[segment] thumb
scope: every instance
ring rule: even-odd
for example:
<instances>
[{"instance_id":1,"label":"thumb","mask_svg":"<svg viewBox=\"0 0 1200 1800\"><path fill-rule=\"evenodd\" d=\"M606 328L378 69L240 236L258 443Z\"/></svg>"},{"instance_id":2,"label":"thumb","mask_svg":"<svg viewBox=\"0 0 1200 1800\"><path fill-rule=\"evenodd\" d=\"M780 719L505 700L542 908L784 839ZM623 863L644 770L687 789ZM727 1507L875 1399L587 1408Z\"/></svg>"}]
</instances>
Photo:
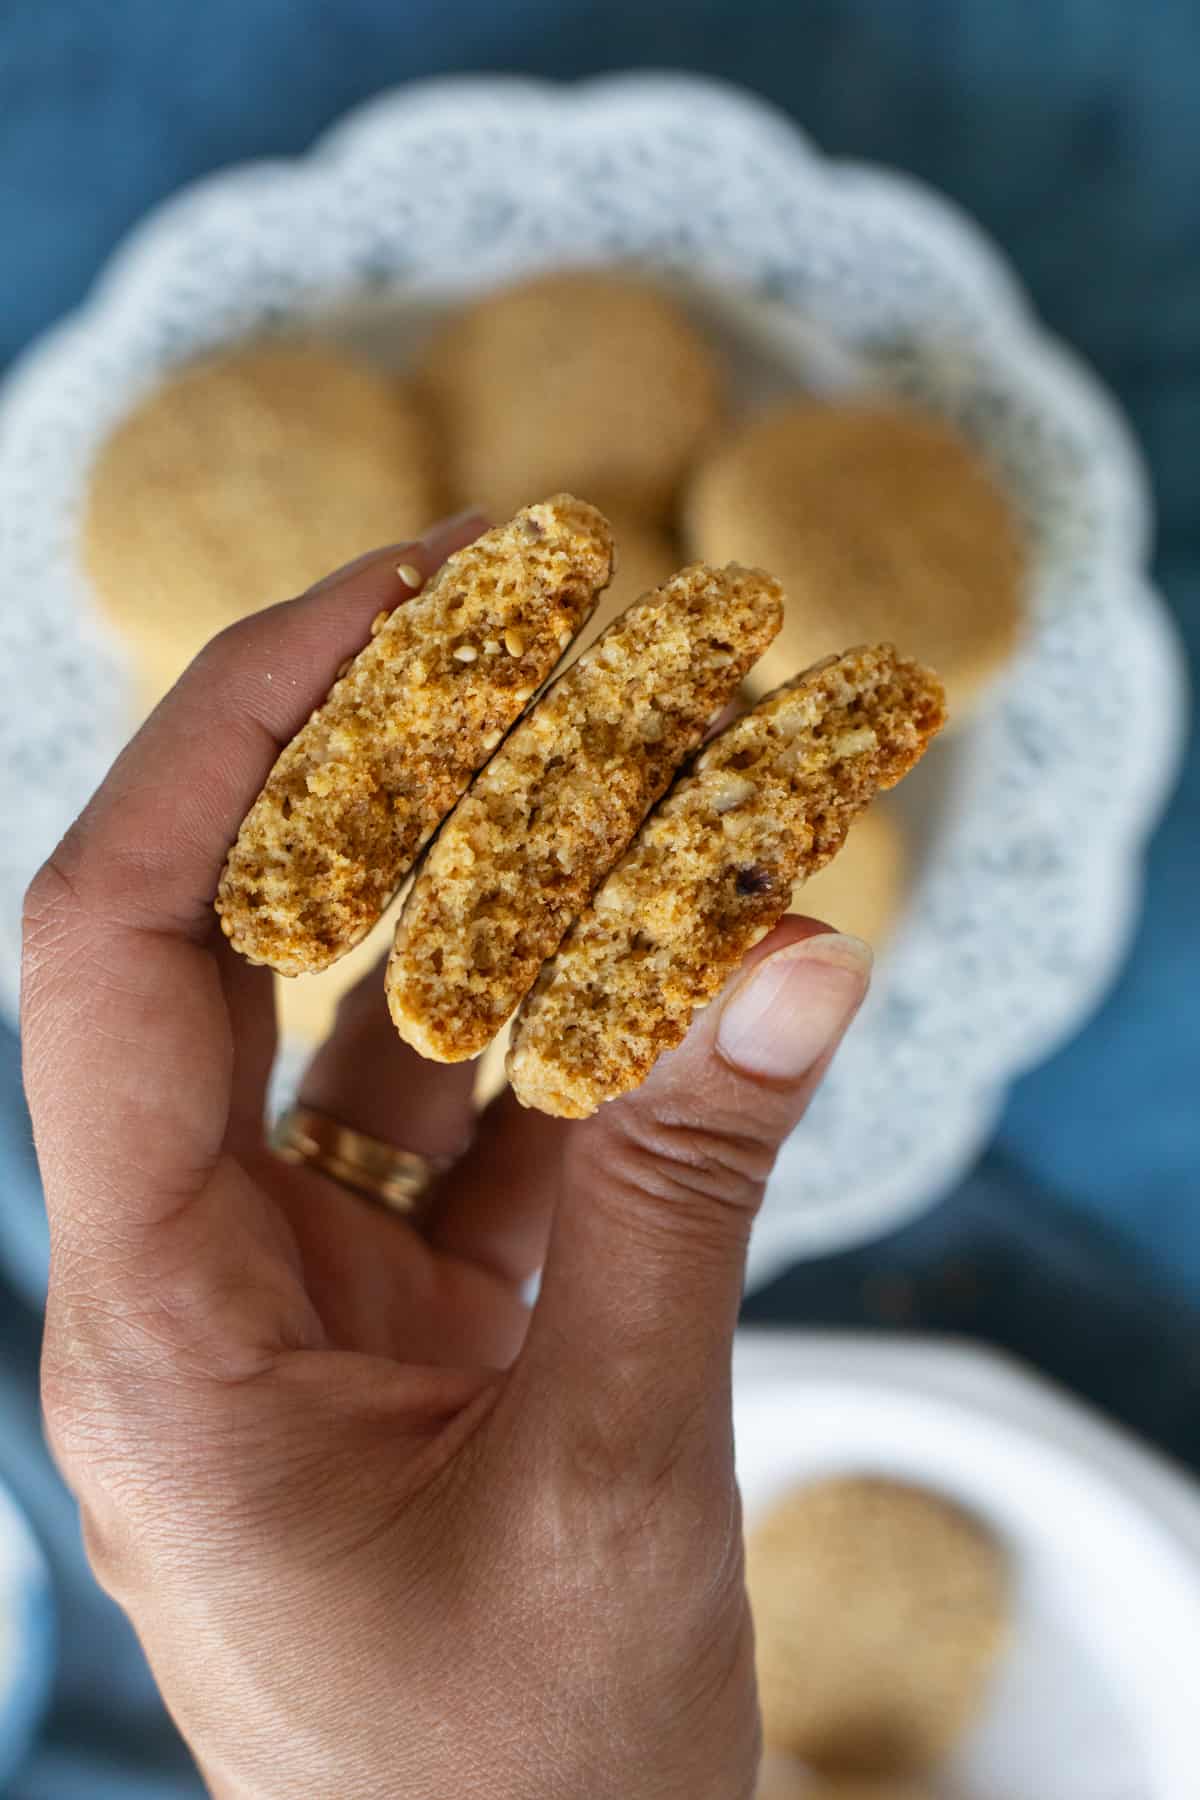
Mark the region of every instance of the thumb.
<instances>
[{"instance_id":1,"label":"thumb","mask_svg":"<svg viewBox=\"0 0 1200 1800\"><path fill-rule=\"evenodd\" d=\"M568 1133L563 1183L542 1285L524 1356L535 1365L545 1356L571 1420L613 1447L656 1453L646 1428L666 1446L677 1445L681 1427L708 1407L727 1441L729 1367L750 1229L779 1145L801 1117L866 993L872 959L868 945L807 919L787 918L754 951L717 1000L697 1016L683 1045L660 1061L641 1088Z\"/></svg>"}]
</instances>

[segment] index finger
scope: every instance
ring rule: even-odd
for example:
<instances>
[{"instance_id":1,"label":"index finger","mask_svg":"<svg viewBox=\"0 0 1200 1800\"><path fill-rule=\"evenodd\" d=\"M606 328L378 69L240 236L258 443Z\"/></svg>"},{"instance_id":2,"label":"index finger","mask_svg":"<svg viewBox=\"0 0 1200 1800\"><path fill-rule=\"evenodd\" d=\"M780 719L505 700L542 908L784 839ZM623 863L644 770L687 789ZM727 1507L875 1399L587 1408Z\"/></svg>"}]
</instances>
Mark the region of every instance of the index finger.
<instances>
[{"instance_id":1,"label":"index finger","mask_svg":"<svg viewBox=\"0 0 1200 1800\"><path fill-rule=\"evenodd\" d=\"M53 1230L85 1232L93 1256L108 1243L127 1256L131 1234L153 1225L201 1188L221 1155L229 1113L233 1044L214 946L221 940L212 903L222 859L273 761L328 689L334 668L363 645L376 612L392 608L414 590L397 569L412 564L421 580L483 528L481 518L463 515L416 544L395 546L362 559L300 598L266 610L229 629L206 648L124 751L104 783L33 883L27 900L22 1005L26 1081Z\"/></svg>"}]
</instances>

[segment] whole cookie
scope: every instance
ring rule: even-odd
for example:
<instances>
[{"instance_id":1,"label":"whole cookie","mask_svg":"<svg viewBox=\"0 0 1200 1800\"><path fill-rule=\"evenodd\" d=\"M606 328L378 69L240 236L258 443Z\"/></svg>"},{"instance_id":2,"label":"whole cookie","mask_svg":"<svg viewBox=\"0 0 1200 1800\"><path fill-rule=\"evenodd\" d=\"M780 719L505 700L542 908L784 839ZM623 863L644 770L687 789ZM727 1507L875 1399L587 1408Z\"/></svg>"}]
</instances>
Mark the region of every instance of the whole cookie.
<instances>
[{"instance_id":1,"label":"whole cookie","mask_svg":"<svg viewBox=\"0 0 1200 1800\"><path fill-rule=\"evenodd\" d=\"M577 913L629 841L686 756L698 749L710 721L732 699L746 671L778 629L783 603L778 584L761 571L696 565L635 601L517 724L443 825L404 902L386 978L391 1015L401 1036L425 1057L455 1062L479 1055L514 1011Z\"/></svg>"},{"instance_id":2,"label":"whole cookie","mask_svg":"<svg viewBox=\"0 0 1200 1800\"><path fill-rule=\"evenodd\" d=\"M830 1777L813 1777L803 1791L803 1800L934 1800L931 1790L900 1778L880 1777Z\"/></svg>"},{"instance_id":3,"label":"whole cookie","mask_svg":"<svg viewBox=\"0 0 1200 1800\"><path fill-rule=\"evenodd\" d=\"M578 271L545 275L486 296L452 319L429 348L416 373L439 421L443 451L455 499L504 515L543 492L564 486L594 496L605 508L624 504L649 517L665 515L684 477L721 414L722 379L714 355L679 307L661 292L629 275Z\"/></svg>"},{"instance_id":4,"label":"whole cookie","mask_svg":"<svg viewBox=\"0 0 1200 1800\"><path fill-rule=\"evenodd\" d=\"M420 533L441 509L429 431L412 393L394 379L326 344L282 342L253 344L185 367L152 390L119 424L98 452L89 481L82 540L84 566L97 598L135 658L144 702L158 699L209 637L238 618L304 588L362 551Z\"/></svg>"},{"instance_id":5,"label":"whole cookie","mask_svg":"<svg viewBox=\"0 0 1200 1800\"><path fill-rule=\"evenodd\" d=\"M886 943L903 909L909 881L909 854L905 835L893 810L881 801L857 817L838 856L793 891L790 911L824 920L839 930L862 938L877 949Z\"/></svg>"},{"instance_id":6,"label":"whole cookie","mask_svg":"<svg viewBox=\"0 0 1200 1800\"><path fill-rule=\"evenodd\" d=\"M215 904L234 949L289 976L323 969L358 943L377 922L415 859L585 622L611 572L612 538L600 512L567 494L529 507L451 556L415 598L380 616L372 639L336 680L327 698L281 753L226 859Z\"/></svg>"},{"instance_id":7,"label":"whole cookie","mask_svg":"<svg viewBox=\"0 0 1200 1800\"><path fill-rule=\"evenodd\" d=\"M754 419L713 454L695 476L685 507L690 552L707 560L735 558L760 563L776 572L788 596L784 628L753 676L757 692L771 688L790 671L850 641L895 638L935 669L946 684L951 721L962 718L1014 650L1023 613L1024 552L1013 507L980 456L957 432L931 416L882 402L826 403L800 400Z\"/></svg>"},{"instance_id":8,"label":"whole cookie","mask_svg":"<svg viewBox=\"0 0 1200 1800\"><path fill-rule=\"evenodd\" d=\"M985 1527L947 1498L891 1480L851 1476L820 1481L796 1491L772 1510L749 1535L747 1546L747 1580L756 1633L758 1675L767 1743L829 1772L898 1775L928 1769L949 1749L977 1709L1002 1644L1008 1613L1008 1570L1002 1549Z\"/></svg>"},{"instance_id":9,"label":"whole cookie","mask_svg":"<svg viewBox=\"0 0 1200 1800\"><path fill-rule=\"evenodd\" d=\"M641 1082L660 1055L682 1041L696 1007L706 1004L786 910L795 882L835 856L852 821L880 789L894 785L919 759L944 719L942 687L928 671L882 644L830 658L788 683L714 738L674 783L543 968L518 1017L507 1062L508 1077L520 1102L558 1116L582 1117Z\"/></svg>"},{"instance_id":10,"label":"whole cookie","mask_svg":"<svg viewBox=\"0 0 1200 1800\"><path fill-rule=\"evenodd\" d=\"M861 1776L822 1776L814 1773L792 1758L769 1751L764 1756L755 1800L933 1800L929 1791L900 1778Z\"/></svg>"}]
</instances>

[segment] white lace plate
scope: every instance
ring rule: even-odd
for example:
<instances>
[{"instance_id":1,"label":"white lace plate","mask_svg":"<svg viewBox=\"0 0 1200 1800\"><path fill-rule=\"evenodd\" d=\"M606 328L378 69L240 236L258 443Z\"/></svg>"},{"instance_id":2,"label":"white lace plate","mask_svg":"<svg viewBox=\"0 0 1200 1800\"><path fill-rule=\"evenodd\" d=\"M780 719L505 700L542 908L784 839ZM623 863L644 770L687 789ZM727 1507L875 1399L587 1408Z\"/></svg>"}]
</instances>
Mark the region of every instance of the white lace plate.
<instances>
[{"instance_id":1,"label":"white lace plate","mask_svg":"<svg viewBox=\"0 0 1200 1800\"><path fill-rule=\"evenodd\" d=\"M1050 1051L1094 1005L1122 954L1136 913L1142 845L1171 781L1183 735L1182 665L1164 610L1145 579L1149 509L1142 467L1114 408L1080 366L1037 328L1009 271L965 216L899 175L827 160L775 114L735 90L685 77L627 77L566 90L513 79L436 82L389 93L353 115L299 162L249 165L207 180L158 208L119 252L84 309L34 346L0 393L0 662L9 689L0 713L0 999L15 1006L20 897L30 875L105 771L125 733L127 685L121 654L95 619L74 558L85 472L99 440L138 394L179 361L245 334L313 321L368 336L376 314L417 324L450 295L547 264L631 261L678 283L737 346L748 400L764 379L881 387L912 396L957 422L1001 468L1026 518L1036 557L1032 621L1025 645L982 715L931 758L912 794L928 853L918 891L882 965L871 1001L810 1116L782 1154L751 1254L752 1282L797 1256L856 1240L933 1202L978 1152L1013 1075Z\"/></svg>"}]
</instances>

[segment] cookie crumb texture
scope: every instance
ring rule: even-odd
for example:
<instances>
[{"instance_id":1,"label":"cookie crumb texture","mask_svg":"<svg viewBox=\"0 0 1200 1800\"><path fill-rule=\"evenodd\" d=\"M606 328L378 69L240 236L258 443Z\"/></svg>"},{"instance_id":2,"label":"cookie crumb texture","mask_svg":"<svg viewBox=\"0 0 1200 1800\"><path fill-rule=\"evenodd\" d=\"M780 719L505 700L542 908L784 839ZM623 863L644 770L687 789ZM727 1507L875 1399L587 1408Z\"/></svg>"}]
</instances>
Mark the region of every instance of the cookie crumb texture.
<instances>
[{"instance_id":1,"label":"cookie crumb texture","mask_svg":"<svg viewBox=\"0 0 1200 1800\"><path fill-rule=\"evenodd\" d=\"M422 1054L441 1061L459 1061L479 1054L514 1010L600 880L620 855L683 759L700 746L710 718L732 698L746 672L777 631L782 617L782 589L769 575L734 565L719 571L701 565L684 571L633 604L520 722L446 822L420 871L402 913L388 972L388 1000L399 1033Z\"/></svg>"},{"instance_id":2,"label":"cookie crumb texture","mask_svg":"<svg viewBox=\"0 0 1200 1800\"><path fill-rule=\"evenodd\" d=\"M542 971L518 1018L507 1066L510 1082L522 1103L559 1116L582 1117L640 1083L660 1055L682 1041L695 1009L709 1000L788 908L793 887L836 855L854 818L878 790L891 787L911 769L945 720L944 693L936 676L885 645L828 658L773 693L714 740L667 794Z\"/></svg>"},{"instance_id":3,"label":"cookie crumb texture","mask_svg":"<svg viewBox=\"0 0 1200 1800\"><path fill-rule=\"evenodd\" d=\"M230 851L215 901L224 932L239 952L288 976L323 969L356 944L379 918L425 843L561 656L563 643L584 625L612 571L612 539L606 520L596 509L565 494L529 507L451 557L415 599L396 607L279 758Z\"/></svg>"},{"instance_id":4,"label":"cookie crumb texture","mask_svg":"<svg viewBox=\"0 0 1200 1800\"><path fill-rule=\"evenodd\" d=\"M848 1795L891 1794L891 1787L872 1787L868 1778L896 1778L932 1768L949 1751L977 1709L1002 1648L1009 1618L1009 1570L1004 1550L986 1527L955 1503L935 1493L889 1479L857 1474L824 1479L797 1490L777 1505L747 1538L747 1582L756 1635L756 1659L766 1743L830 1774L861 1778L844 1789ZM814 1795L841 1793L843 1788L815 1786Z\"/></svg>"}]
</instances>

